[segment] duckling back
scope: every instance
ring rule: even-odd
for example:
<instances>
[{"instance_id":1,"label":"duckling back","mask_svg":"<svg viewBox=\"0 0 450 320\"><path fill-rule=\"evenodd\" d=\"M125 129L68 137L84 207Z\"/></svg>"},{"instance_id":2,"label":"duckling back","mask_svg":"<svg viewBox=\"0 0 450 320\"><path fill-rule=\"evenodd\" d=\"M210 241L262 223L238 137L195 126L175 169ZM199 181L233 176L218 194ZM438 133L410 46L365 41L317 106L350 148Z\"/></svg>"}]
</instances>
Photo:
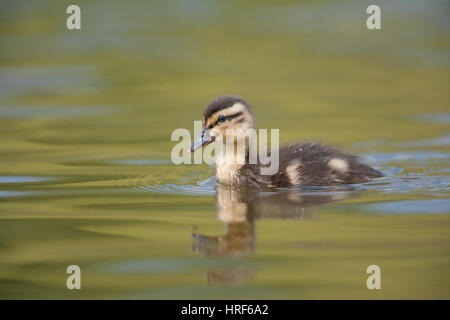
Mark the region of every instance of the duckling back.
<instances>
[{"instance_id":1,"label":"duckling back","mask_svg":"<svg viewBox=\"0 0 450 320\"><path fill-rule=\"evenodd\" d=\"M383 176L380 172L360 162L357 156L341 152L334 147L315 143L306 143L304 144L291 144L280 149L280 167L278 172L274 179L273 184L280 186L305 185L314 185L318 186L327 185L335 185L359 183L367 181L374 178Z\"/></svg>"},{"instance_id":2,"label":"duckling back","mask_svg":"<svg viewBox=\"0 0 450 320\"><path fill-rule=\"evenodd\" d=\"M356 156L342 152L334 147L317 143L308 143L300 144L296 143L282 147L279 151L279 168L276 174L269 176L260 175L261 164L247 164L240 168L237 174L233 184L240 185L256 186L279 187L286 187L298 185L320 186L350 184L365 182L373 178L379 177L383 176L382 173L360 162Z\"/></svg>"}]
</instances>

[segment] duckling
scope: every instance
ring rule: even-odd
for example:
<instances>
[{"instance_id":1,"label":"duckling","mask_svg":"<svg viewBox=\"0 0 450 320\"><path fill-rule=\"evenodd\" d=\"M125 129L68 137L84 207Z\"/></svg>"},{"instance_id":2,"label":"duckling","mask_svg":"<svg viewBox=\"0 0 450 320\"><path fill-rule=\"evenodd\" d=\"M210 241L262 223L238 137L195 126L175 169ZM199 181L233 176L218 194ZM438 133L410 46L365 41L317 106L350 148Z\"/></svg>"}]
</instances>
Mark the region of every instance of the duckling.
<instances>
[{"instance_id":1,"label":"duckling","mask_svg":"<svg viewBox=\"0 0 450 320\"><path fill-rule=\"evenodd\" d=\"M221 161L217 161L217 154L214 170L217 181L222 185L253 187L288 187L301 185L306 186L326 186L361 183L383 175L382 173L360 162L357 156L339 151L337 148L319 143L292 143L279 149L279 160L278 171L273 174L261 174L261 168L267 165L258 160L255 164L249 160L249 147L251 143L247 137L238 133L254 128L254 119L252 109L242 97L225 95L215 99L207 105L204 111L202 120L203 128L201 133L193 142L190 149L192 152L213 142L225 144L228 139L234 139L234 150L230 151L225 146ZM246 139L240 142L239 139Z\"/></svg>"}]
</instances>

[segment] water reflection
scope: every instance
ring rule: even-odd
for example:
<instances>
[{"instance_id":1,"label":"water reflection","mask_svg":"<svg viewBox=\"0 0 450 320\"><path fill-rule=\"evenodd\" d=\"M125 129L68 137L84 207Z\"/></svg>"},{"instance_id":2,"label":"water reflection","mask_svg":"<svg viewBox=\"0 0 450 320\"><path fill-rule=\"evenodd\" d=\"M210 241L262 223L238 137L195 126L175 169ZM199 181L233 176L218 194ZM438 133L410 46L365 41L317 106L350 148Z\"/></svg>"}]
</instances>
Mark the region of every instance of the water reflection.
<instances>
[{"instance_id":1,"label":"water reflection","mask_svg":"<svg viewBox=\"0 0 450 320\"><path fill-rule=\"evenodd\" d=\"M347 199L356 193L344 192L337 188L335 192L306 192L299 190L264 191L232 188L224 186L217 186L216 190L217 218L224 223L224 231L223 235L213 236L199 233L196 227L193 227L191 249L198 254L202 254L208 257L224 257L239 258L251 255L255 249L255 224L258 219L283 219L310 220L314 218L313 208L323 204ZM207 280L209 285L226 284L239 284L248 282L254 276L254 270L248 266L235 266L210 269L207 274Z\"/></svg>"}]
</instances>

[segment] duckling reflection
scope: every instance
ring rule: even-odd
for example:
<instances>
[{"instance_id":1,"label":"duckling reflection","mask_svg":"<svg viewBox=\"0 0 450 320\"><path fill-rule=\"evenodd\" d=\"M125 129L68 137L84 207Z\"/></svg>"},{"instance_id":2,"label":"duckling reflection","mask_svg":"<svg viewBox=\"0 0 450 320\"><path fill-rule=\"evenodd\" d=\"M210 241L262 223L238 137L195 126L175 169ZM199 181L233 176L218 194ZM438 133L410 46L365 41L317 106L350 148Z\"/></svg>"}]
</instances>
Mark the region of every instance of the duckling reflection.
<instances>
[{"instance_id":1,"label":"duckling reflection","mask_svg":"<svg viewBox=\"0 0 450 320\"><path fill-rule=\"evenodd\" d=\"M285 219L308 220L314 218L312 208L327 203L349 199L350 192L306 192L294 189L273 191L238 189L234 187L218 185L215 198L218 209L217 213L218 219L224 222L224 234L217 236L211 236L198 233L195 227L192 233L192 243L191 250L199 254L203 254L209 257L231 257L235 258L249 256L254 252L255 244L255 221L259 219ZM232 268L222 268L208 271L208 284L243 283L250 279L254 271L242 266Z\"/></svg>"}]
</instances>

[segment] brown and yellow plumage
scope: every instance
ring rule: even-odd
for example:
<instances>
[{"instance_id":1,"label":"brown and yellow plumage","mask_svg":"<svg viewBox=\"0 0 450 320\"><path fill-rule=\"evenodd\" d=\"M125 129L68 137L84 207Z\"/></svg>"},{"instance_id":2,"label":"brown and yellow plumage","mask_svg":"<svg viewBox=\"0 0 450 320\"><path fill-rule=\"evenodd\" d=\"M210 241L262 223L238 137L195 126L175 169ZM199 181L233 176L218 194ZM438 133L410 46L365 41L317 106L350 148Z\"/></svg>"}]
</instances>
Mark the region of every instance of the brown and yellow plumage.
<instances>
[{"instance_id":1,"label":"brown and yellow plumage","mask_svg":"<svg viewBox=\"0 0 450 320\"><path fill-rule=\"evenodd\" d=\"M227 185L261 187L285 187L297 185L317 185L315 186L361 183L377 177L381 177L382 173L360 162L356 156L342 152L334 147L316 143L298 143L290 144L279 149L279 163L278 170L275 174L263 175L260 170L263 164L257 162L253 164L249 162L249 142L245 141L240 148L238 143L230 156L225 150L223 157L227 161L220 161L215 164L215 174L219 183ZM192 151L215 141L225 144L230 137L238 139L243 131L254 128L253 114L250 107L242 98L234 96L222 96L215 99L206 106L203 115L203 132L193 143L191 147ZM239 156L243 158L244 162L238 160Z\"/></svg>"}]
</instances>

